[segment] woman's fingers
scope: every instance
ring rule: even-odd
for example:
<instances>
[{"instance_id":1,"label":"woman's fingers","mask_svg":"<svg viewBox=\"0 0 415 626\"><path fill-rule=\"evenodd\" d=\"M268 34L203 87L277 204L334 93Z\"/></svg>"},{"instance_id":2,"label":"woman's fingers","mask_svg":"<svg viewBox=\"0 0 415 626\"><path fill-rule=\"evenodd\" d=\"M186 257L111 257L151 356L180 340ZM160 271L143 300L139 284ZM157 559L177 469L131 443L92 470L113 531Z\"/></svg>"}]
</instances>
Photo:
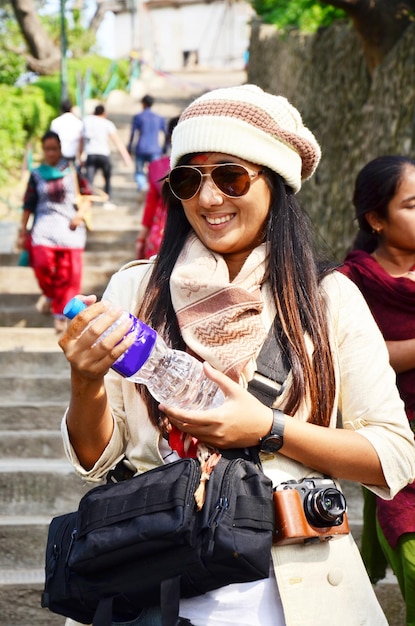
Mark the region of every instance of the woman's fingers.
<instances>
[{"instance_id":1,"label":"woman's fingers","mask_svg":"<svg viewBox=\"0 0 415 626\"><path fill-rule=\"evenodd\" d=\"M59 344L71 366L87 378L103 376L113 364L132 344L135 338L134 333L129 333L132 323L129 317L119 320L123 310L119 307L114 306L107 302L95 302L95 296L81 296L82 301L90 305L75 316L60 339Z\"/></svg>"}]
</instances>

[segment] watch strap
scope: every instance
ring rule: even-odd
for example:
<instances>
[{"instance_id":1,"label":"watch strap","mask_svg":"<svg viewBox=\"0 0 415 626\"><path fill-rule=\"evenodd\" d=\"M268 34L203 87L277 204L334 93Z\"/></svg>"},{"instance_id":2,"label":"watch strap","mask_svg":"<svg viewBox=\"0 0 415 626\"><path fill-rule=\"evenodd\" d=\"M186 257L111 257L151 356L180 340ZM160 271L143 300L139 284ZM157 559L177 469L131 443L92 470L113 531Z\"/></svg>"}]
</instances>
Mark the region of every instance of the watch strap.
<instances>
[{"instance_id":1,"label":"watch strap","mask_svg":"<svg viewBox=\"0 0 415 626\"><path fill-rule=\"evenodd\" d=\"M283 411L279 410L281 409L272 408L273 416L273 422L270 434L273 435L277 435L283 437L285 428L286 417Z\"/></svg>"},{"instance_id":2,"label":"watch strap","mask_svg":"<svg viewBox=\"0 0 415 626\"><path fill-rule=\"evenodd\" d=\"M285 427L286 417L284 413L279 409L272 408L273 414L273 421L272 425L271 430L268 434L260 439L259 446L260 450L264 448L265 450L268 442L270 445L272 439L278 445L277 449L281 448L283 444L283 439Z\"/></svg>"}]
</instances>

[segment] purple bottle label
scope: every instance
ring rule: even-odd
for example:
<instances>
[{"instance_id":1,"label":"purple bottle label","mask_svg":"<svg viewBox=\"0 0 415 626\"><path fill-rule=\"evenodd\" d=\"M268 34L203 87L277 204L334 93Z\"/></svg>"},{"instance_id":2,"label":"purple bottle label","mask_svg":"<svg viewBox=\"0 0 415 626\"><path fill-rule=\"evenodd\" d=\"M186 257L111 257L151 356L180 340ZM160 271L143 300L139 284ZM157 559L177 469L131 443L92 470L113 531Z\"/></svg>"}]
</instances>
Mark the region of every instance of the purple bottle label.
<instances>
[{"instance_id":1,"label":"purple bottle label","mask_svg":"<svg viewBox=\"0 0 415 626\"><path fill-rule=\"evenodd\" d=\"M147 360L153 348L157 338L157 332L140 320L131 314L129 316L133 323L128 335L132 332L136 334L135 340L131 347L112 365L112 368L124 377L129 377L134 375L144 364ZM65 316L72 320L80 311L85 310L86 306L82 301L75 297L66 304L64 311Z\"/></svg>"},{"instance_id":2,"label":"purple bottle label","mask_svg":"<svg viewBox=\"0 0 415 626\"><path fill-rule=\"evenodd\" d=\"M157 332L130 314L130 318L134 321L129 333L133 332L136 336L134 342L131 346L111 367L123 377L130 377L137 373L140 368L145 364L153 348L157 338Z\"/></svg>"}]
</instances>

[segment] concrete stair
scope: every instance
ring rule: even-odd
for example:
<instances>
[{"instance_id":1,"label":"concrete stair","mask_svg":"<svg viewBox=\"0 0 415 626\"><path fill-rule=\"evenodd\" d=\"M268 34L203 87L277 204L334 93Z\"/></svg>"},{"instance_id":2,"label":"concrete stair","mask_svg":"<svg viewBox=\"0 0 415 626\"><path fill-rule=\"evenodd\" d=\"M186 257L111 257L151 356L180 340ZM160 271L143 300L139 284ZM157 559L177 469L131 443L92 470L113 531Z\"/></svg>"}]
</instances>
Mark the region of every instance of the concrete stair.
<instances>
[{"instance_id":1,"label":"concrete stair","mask_svg":"<svg viewBox=\"0 0 415 626\"><path fill-rule=\"evenodd\" d=\"M63 626L66 619L39 607L44 578L44 558L48 527L52 517L75 510L81 497L90 487L78 478L64 455L60 431L60 423L69 399L69 365L58 345L52 317L38 312L34 307L40 293L31 267L17 267L18 253L3 248L0 255L0 394L2 400L0 406L0 626ZM98 204L93 207L93 230L89 233L84 259L83 293L94 293L100 298L110 276L121 266L134 258L134 244L141 218L142 204L138 204L131 170L114 174L114 198L117 208L107 212ZM9 232L17 227L17 223L6 226ZM114 154L115 169L119 162Z\"/></svg>"},{"instance_id":2,"label":"concrete stair","mask_svg":"<svg viewBox=\"0 0 415 626\"><path fill-rule=\"evenodd\" d=\"M40 294L31 268L16 267L18 254L0 246L0 551L0 626L63 626L66 619L39 607L44 578L44 556L48 525L53 516L76 510L80 497L89 489L74 473L68 461L64 458L60 433L60 423L69 398L69 366L58 345L51 318L36 311L35 304ZM134 242L139 225L142 206L137 199L131 171L126 171L115 154L113 180L115 211L105 211L100 204L93 207L94 230L89 233L85 259L83 292L101 296L110 275L123 264L134 258ZM390 626L403 626L405 622L404 606L394 575L390 573L386 579L376 585L375 590L387 616ZM354 536L359 541L362 525L362 502L360 486L344 481L344 487L348 503L349 519ZM191 94L176 94L172 100L163 83L159 93L150 87L160 103L159 112L169 117L179 113ZM129 120L139 105L128 102L109 111L126 144ZM2 232L7 234L2 240L13 241L16 223L0 223L0 244Z\"/></svg>"}]
</instances>

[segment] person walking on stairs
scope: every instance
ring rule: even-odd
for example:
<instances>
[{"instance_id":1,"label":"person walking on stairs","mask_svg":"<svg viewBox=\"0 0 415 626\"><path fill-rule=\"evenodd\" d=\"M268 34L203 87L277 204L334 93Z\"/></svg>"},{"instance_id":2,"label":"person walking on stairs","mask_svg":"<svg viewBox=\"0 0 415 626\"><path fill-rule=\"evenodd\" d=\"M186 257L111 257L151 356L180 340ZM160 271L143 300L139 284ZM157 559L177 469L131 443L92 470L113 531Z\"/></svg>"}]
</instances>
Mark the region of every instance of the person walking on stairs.
<instances>
[{"instance_id":1,"label":"person walking on stairs","mask_svg":"<svg viewBox=\"0 0 415 626\"><path fill-rule=\"evenodd\" d=\"M132 120L131 131L128 147L128 153L132 153L135 136L139 135L135 147L135 152L136 168L135 179L138 191L145 192L148 190L148 184L147 175L145 168L150 163L161 156L165 148L161 142L160 136L163 136L163 142L166 143L167 133L166 120L162 117L151 110L154 103L154 98L149 95L145 95L142 99L141 103L143 108L142 112L134 116Z\"/></svg>"},{"instance_id":2,"label":"person walking on stairs","mask_svg":"<svg viewBox=\"0 0 415 626\"><path fill-rule=\"evenodd\" d=\"M83 148L86 155L86 174L90 184L92 187L97 170L101 170L105 183L104 190L109 199L102 206L107 210L111 210L116 208L115 204L111 201L111 179L112 173L111 150L111 142L115 146L124 162L127 167L132 166L132 160L128 152L122 142L118 134L115 124L111 121L107 119L105 108L102 104L96 106L93 114L85 116L83 130Z\"/></svg>"},{"instance_id":3,"label":"person walking on stairs","mask_svg":"<svg viewBox=\"0 0 415 626\"><path fill-rule=\"evenodd\" d=\"M65 329L66 325L63 309L68 300L81 292L83 261L83 252L86 242L86 231L84 216L92 203L85 197L92 194L87 182L62 156L59 136L54 131L49 131L42 137L43 163L32 171L24 194L23 209L19 234L21 247L27 239L29 217L34 216L30 235L29 254L30 262L45 300L44 313L48 304L53 315L55 329L59 333ZM78 188L83 196L82 202L77 198Z\"/></svg>"},{"instance_id":4,"label":"person walking on stairs","mask_svg":"<svg viewBox=\"0 0 415 626\"><path fill-rule=\"evenodd\" d=\"M82 120L74 114L71 100L67 99L62 102L61 107L61 115L52 120L50 129L58 134L61 144L62 153L63 157L69 161L76 162L80 160L81 141L83 125Z\"/></svg>"}]
</instances>

